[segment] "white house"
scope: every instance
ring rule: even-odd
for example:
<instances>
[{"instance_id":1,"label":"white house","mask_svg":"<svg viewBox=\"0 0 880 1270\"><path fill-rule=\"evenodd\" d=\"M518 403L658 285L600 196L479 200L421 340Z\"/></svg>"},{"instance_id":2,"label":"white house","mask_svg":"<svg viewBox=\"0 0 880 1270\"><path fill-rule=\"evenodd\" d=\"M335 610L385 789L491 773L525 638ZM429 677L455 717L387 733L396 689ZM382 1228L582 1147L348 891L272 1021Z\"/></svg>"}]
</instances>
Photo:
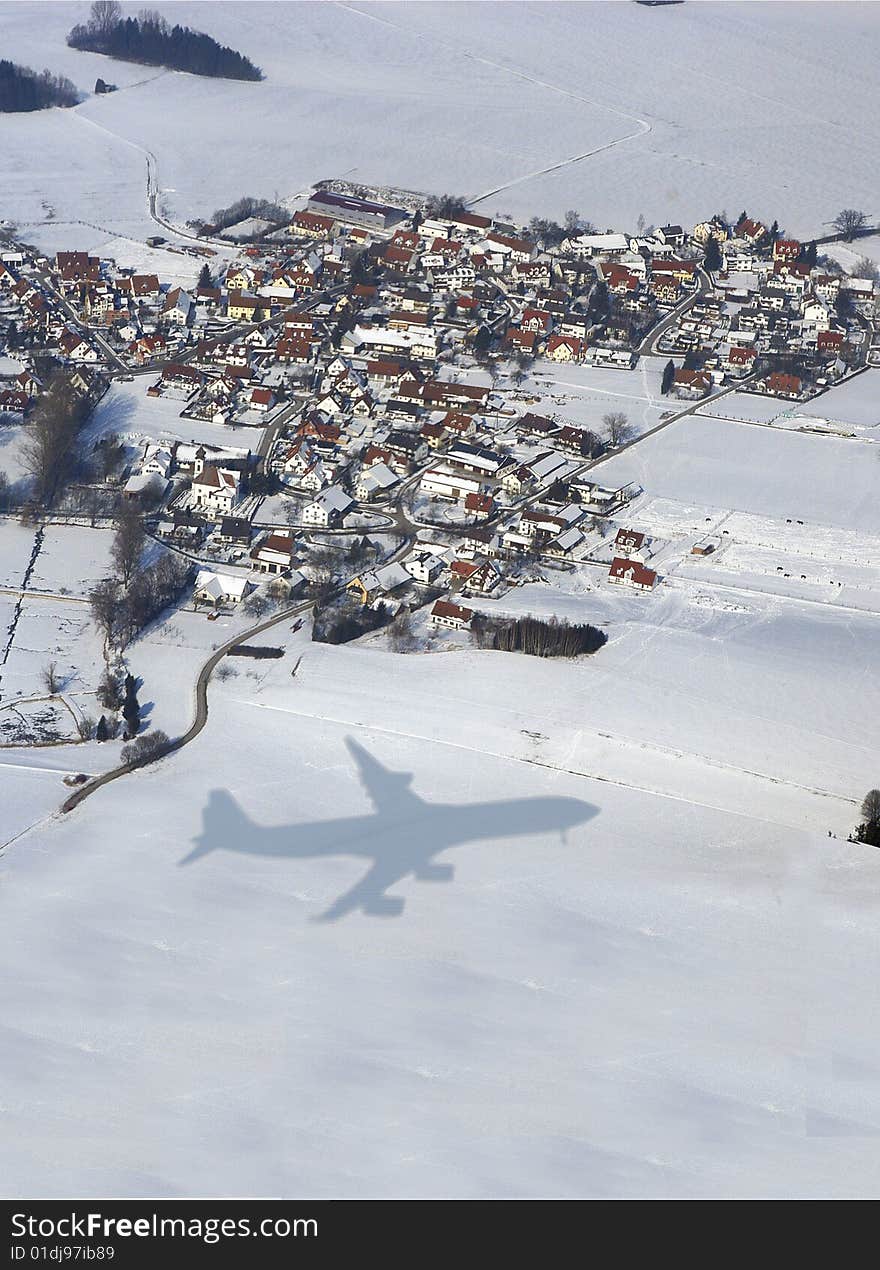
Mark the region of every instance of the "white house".
<instances>
[{"instance_id":1,"label":"white house","mask_svg":"<svg viewBox=\"0 0 880 1270\"><path fill-rule=\"evenodd\" d=\"M141 473L145 475L157 475L164 478L169 476L172 463L172 456L170 450L156 445L147 445L141 467Z\"/></svg>"},{"instance_id":2,"label":"white house","mask_svg":"<svg viewBox=\"0 0 880 1270\"><path fill-rule=\"evenodd\" d=\"M239 474L228 469L207 465L192 479L191 502L194 507L207 509L228 515L239 500Z\"/></svg>"},{"instance_id":3,"label":"white house","mask_svg":"<svg viewBox=\"0 0 880 1270\"><path fill-rule=\"evenodd\" d=\"M621 233L606 233L602 234L586 234L573 238L567 239L562 248L567 250L576 258L584 259L600 255L606 256L620 255L629 250L629 242L627 236Z\"/></svg>"},{"instance_id":4,"label":"white house","mask_svg":"<svg viewBox=\"0 0 880 1270\"><path fill-rule=\"evenodd\" d=\"M251 582L244 576L201 570L197 576L193 594L195 600L206 601L216 604L239 602L252 588Z\"/></svg>"},{"instance_id":5,"label":"white house","mask_svg":"<svg viewBox=\"0 0 880 1270\"><path fill-rule=\"evenodd\" d=\"M657 581L657 573L636 561L616 557L612 562L608 577L609 582L648 591L652 591Z\"/></svg>"},{"instance_id":6,"label":"white house","mask_svg":"<svg viewBox=\"0 0 880 1270\"><path fill-rule=\"evenodd\" d=\"M250 551L252 567L262 572L273 574L280 574L290 570L292 563L295 546L293 530L274 529Z\"/></svg>"},{"instance_id":7,"label":"white house","mask_svg":"<svg viewBox=\"0 0 880 1270\"><path fill-rule=\"evenodd\" d=\"M356 497L360 501L368 501L374 498L380 497L399 482L399 478L386 464L379 462L362 471L358 479L355 490Z\"/></svg>"},{"instance_id":8,"label":"white house","mask_svg":"<svg viewBox=\"0 0 880 1270\"><path fill-rule=\"evenodd\" d=\"M195 304L191 297L182 288L178 287L168 292L166 296L162 312L163 317L169 322L182 326L190 326L195 312Z\"/></svg>"},{"instance_id":9,"label":"white house","mask_svg":"<svg viewBox=\"0 0 880 1270\"><path fill-rule=\"evenodd\" d=\"M307 506L303 514L304 524L322 528L342 526L347 515L354 507L354 502L339 486L331 486L320 493L314 501Z\"/></svg>"},{"instance_id":10,"label":"white house","mask_svg":"<svg viewBox=\"0 0 880 1270\"><path fill-rule=\"evenodd\" d=\"M473 617L473 610L446 600L437 600L432 609L430 617L432 624L451 629L459 630L467 628L470 624Z\"/></svg>"},{"instance_id":11,"label":"white house","mask_svg":"<svg viewBox=\"0 0 880 1270\"><path fill-rule=\"evenodd\" d=\"M454 469L444 464L440 464L427 470L420 479L420 492L450 501L458 501L465 498L468 494L481 492L482 484L479 478Z\"/></svg>"},{"instance_id":12,"label":"white house","mask_svg":"<svg viewBox=\"0 0 880 1270\"><path fill-rule=\"evenodd\" d=\"M442 554L428 550L419 550L409 557L403 566L416 581L426 585L433 585L447 568L447 563Z\"/></svg>"}]
</instances>

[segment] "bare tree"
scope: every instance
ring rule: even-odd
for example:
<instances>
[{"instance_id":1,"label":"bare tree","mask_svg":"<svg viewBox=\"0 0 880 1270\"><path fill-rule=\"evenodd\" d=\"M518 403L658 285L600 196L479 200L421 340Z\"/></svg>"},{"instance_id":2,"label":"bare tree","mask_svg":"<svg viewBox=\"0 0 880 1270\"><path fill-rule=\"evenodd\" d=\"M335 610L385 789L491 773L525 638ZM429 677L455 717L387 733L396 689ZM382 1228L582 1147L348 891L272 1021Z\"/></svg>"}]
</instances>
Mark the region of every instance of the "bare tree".
<instances>
[{"instance_id":1,"label":"bare tree","mask_svg":"<svg viewBox=\"0 0 880 1270\"><path fill-rule=\"evenodd\" d=\"M117 528L111 548L111 557L119 579L124 586L128 587L140 562L146 539L139 514L133 504L123 504L118 513Z\"/></svg>"},{"instance_id":2,"label":"bare tree","mask_svg":"<svg viewBox=\"0 0 880 1270\"><path fill-rule=\"evenodd\" d=\"M62 680L58 673L57 664L52 660L43 670L41 674L42 681L48 693L54 696L59 692L62 684Z\"/></svg>"},{"instance_id":3,"label":"bare tree","mask_svg":"<svg viewBox=\"0 0 880 1270\"><path fill-rule=\"evenodd\" d=\"M33 481L33 494L37 504L50 508L77 470L78 456L76 450L77 437L88 413L88 408L83 398L77 394L66 375L56 374L50 382L45 393L39 399L31 414L27 437L20 451L22 464Z\"/></svg>"},{"instance_id":4,"label":"bare tree","mask_svg":"<svg viewBox=\"0 0 880 1270\"><path fill-rule=\"evenodd\" d=\"M855 209L843 209L832 223L835 229L844 236L846 241L851 241L868 226L868 217L865 212Z\"/></svg>"},{"instance_id":5,"label":"bare tree","mask_svg":"<svg viewBox=\"0 0 880 1270\"><path fill-rule=\"evenodd\" d=\"M105 579L96 584L89 595L91 612L96 624L102 631L108 646L114 646L118 635L122 610L120 587L115 579Z\"/></svg>"},{"instance_id":6,"label":"bare tree","mask_svg":"<svg viewBox=\"0 0 880 1270\"><path fill-rule=\"evenodd\" d=\"M121 5L115 0L94 0L90 12L89 27L95 31L105 33L112 29L122 20L122 12Z\"/></svg>"},{"instance_id":7,"label":"bare tree","mask_svg":"<svg viewBox=\"0 0 880 1270\"><path fill-rule=\"evenodd\" d=\"M630 440L634 435L634 430L629 423L626 415L622 412L611 412L604 415L602 421L606 429L609 445L616 447Z\"/></svg>"},{"instance_id":8,"label":"bare tree","mask_svg":"<svg viewBox=\"0 0 880 1270\"><path fill-rule=\"evenodd\" d=\"M529 376L529 372L535 359L524 353L517 354L515 367L512 373L511 378L516 386L521 386Z\"/></svg>"},{"instance_id":9,"label":"bare tree","mask_svg":"<svg viewBox=\"0 0 880 1270\"><path fill-rule=\"evenodd\" d=\"M134 764L140 762L147 762L154 758L159 757L169 743L169 739L166 733L159 729L155 729L132 740L121 749L121 759L124 764Z\"/></svg>"},{"instance_id":10,"label":"bare tree","mask_svg":"<svg viewBox=\"0 0 880 1270\"><path fill-rule=\"evenodd\" d=\"M415 644L415 635L413 631L411 614L405 609L401 609L389 627L389 637L392 649L396 652L403 653L411 651Z\"/></svg>"},{"instance_id":11,"label":"bare tree","mask_svg":"<svg viewBox=\"0 0 880 1270\"><path fill-rule=\"evenodd\" d=\"M108 671L104 674L97 691L97 696L100 704L107 710L118 711L123 703L123 694L118 680Z\"/></svg>"}]
</instances>

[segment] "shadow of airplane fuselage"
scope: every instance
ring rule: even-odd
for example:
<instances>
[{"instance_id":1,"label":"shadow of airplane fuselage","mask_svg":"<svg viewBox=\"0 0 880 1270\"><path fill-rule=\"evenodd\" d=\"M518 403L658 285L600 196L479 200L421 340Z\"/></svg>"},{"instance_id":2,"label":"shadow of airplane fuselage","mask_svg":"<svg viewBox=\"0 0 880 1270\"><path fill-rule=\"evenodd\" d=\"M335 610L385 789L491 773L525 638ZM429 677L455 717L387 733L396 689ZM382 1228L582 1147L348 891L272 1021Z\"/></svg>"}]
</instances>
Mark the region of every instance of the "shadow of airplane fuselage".
<instances>
[{"instance_id":1,"label":"shadow of airplane fuselage","mask_svg":"<svg viewBox=\"0 0 880 1270\"><path fill-rule=\"evenodd\" d=\"M473 841L558 832L562 834L598 814L595 806L570 797L535 797L465 805L433 805L425 802L410 790L411 774L390 772L350 737L346 743L358 766L361 780L376 809L374 814L289 826L261 827L250 821L227 790L212 790L203 815L203 829L192 849L179 863L184 866L217 849L278 858L315 858L323 856L361 856L373 862L364 877L316 920L333 921L357 909L371 915L394 916L403 912L404 899L386 894L388 888L410 875L420 881L451 881L455 872L451 864L434 862L434 857L447 849Z\"/></svg>"}]
</instances>

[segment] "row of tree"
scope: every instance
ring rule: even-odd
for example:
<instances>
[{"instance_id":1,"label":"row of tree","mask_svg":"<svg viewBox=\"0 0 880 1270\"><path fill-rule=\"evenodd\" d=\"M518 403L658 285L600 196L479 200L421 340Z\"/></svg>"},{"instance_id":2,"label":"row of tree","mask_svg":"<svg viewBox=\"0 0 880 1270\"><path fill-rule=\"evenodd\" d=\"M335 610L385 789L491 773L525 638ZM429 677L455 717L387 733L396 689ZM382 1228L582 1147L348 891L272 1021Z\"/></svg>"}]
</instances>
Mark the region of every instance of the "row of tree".
<instances>
[{"instance_id":1,"label":"row of tree","mask_svg":"<svg viewBox=\"0 0 880 1270\"><path fill-rule=\"evenodd\" d=\"M216 232L250 218L257 218L269 221L279 225L287 223L290 219L290 210L278 204L265 199L252 196L243 196L227 207L216 210L213 214L210 228Z\"/></svg>"},{"instance_id":2,"label":"row of tree","mask_svg":"<svg viewBox=\"0 0 880 1270\"><path fill-rule=\"evenodd\" d=\"M63 76L54 75L48 70L37 72L30 68L18 65L8 60L0 60L0 113L8 112L15 113L36 111L55 106L66 107L74 106L81 100L81 96L71 81Z\"/></svg>"},{"instance_id":3,"label":"row of tree","mask_svg":"<svg viewBox=\"0 0 880 1270\"><path fill-rule=\"evenodd\" d=\"M92 590L89 596L93 618L103 633L108 647L124 649L148 623L179 598L191 579L192 565L164 549L152 564L143 567L142 561L146 539L139 514L133 507L125 504L120 511L111 551L113 574L99 582Z\"/></svg>"},{"instance_id":4,"label":"row of tree","mask_svg":"<svg viewBox=\"0 0 880 1270\"><path fill-rule=\"evenodd\" d=\"M160 66L204 76L255 81L263 79L263 72L242 54L217 42L210 36L181 25L170 26L158 11L142 10L137 18L124 18L117 0L99 0L92 7L88 24L74 26L67 38L68 45L79 50L105 54L126 61Z\"/></svg>"},{"instance_id":5,"label":"row of tree","mask_svg":"<svg viewBox=\"0 0 880 1270\"><path fill-rule=\"evenodd\" d=\"M79 444L80 435L91 409L88 399L73 387L70 375L58 372L50 379L45 392L38 399L29 417L27 436L21 451L22 466L32 479L32 497L40 507L51 509L68 485L82 471L83 461Z\"/></svg>"},{"instance_id":6,"label":"row of tree","mask_svg":"<svg viewBox=\"0 0 880 1270\"><path fill-rule=\"evenodd\" d=\"M544 657L571 657L595 653L607 642L607 634L590 624L571 624L555 617L545 620L529 616L513 619L498 619L479 613L474 615L471 625L472 636L478 647L497 650L517 652Z\"/></svg>"}]
</instances>

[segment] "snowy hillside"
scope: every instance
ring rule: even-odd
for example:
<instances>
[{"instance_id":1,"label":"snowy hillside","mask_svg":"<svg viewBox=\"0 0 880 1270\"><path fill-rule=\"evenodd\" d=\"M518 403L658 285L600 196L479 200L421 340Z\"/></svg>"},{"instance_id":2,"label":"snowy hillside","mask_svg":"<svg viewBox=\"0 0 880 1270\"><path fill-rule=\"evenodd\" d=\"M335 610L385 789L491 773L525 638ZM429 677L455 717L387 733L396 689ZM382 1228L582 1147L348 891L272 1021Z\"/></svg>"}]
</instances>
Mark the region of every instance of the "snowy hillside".
<instances>
[{"instance_id":1,"label":"snowy hillside","mask_svg":"<svg viewBox=\"0 0 880 1270\"><path fill-rule=\"evenodd\" d=\"M691 223L725 207L732 217L743 206L801 236L819 233L843 205L874 209L880 15L874 6L851 4L687 4L654 9L634 4L173 4L175 16L246 52L267 71L264 84L224 82L133 66L65 48L65 34L86 12L85 4L1 3L4 55L62 72L90 92L98 75L112 77L120 92L87 100L76 109L5 118L2 156L3 214L27 227L32 238L53 248L72 245L70 221L79 221L75 245L96 250L117 234L133 239L132 250L156 229L146 210L146 161L154 155L164 211L179 225L247 193L286 197L325 177L340 176L486 197L480 208L528 218L577 208L597 224L634 229L637 221Z\"/></svg>"}]
</instances>

